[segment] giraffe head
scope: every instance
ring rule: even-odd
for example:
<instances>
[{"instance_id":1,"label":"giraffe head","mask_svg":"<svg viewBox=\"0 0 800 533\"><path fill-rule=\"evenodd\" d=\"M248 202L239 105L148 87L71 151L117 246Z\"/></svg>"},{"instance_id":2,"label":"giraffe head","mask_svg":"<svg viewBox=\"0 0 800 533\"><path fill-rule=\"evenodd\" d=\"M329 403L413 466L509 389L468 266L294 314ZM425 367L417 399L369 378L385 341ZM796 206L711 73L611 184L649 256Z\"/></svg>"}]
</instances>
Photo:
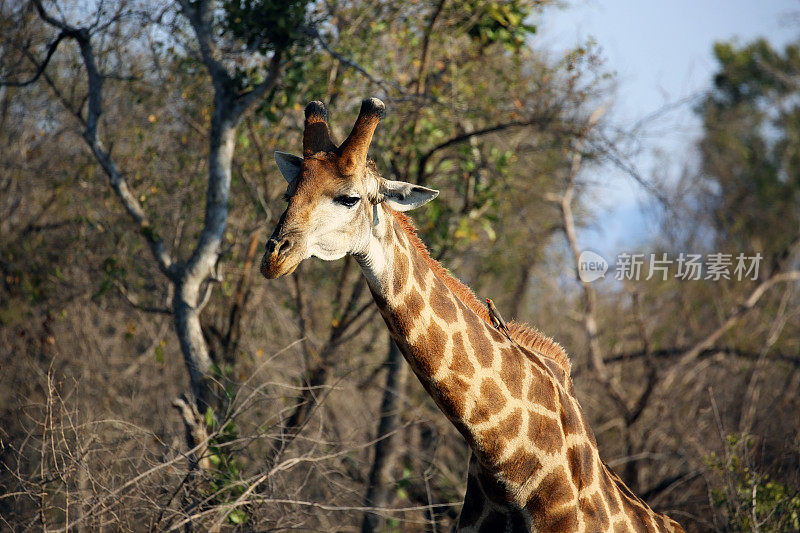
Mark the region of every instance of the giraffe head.
<instances>
[{"instance_id":1,"label":"giraffe head","mask_svg":"<svg viewBox=\"0 0 800 533\"><path fill-rule=\"evenodd\" d=\"M303 157L275 151L275 158L280 171L288 183L286 194L288 205L266 246L260 269L265 277L272 279L291 273L305 259L313 256L326 260L336 260L348 254L366 253L379 217L379 204L384 203L396 211L406 211L420 206L438 196L438 191L404 182L387 180L381 177L366 157L374 132L385 111L384 103L374 97L363 101L359 115L349 136L339 147L335 145L330 134L325 106L319 101L312 102L305 108L305 123L303 139Z\"/></svg>"}]
</instances>

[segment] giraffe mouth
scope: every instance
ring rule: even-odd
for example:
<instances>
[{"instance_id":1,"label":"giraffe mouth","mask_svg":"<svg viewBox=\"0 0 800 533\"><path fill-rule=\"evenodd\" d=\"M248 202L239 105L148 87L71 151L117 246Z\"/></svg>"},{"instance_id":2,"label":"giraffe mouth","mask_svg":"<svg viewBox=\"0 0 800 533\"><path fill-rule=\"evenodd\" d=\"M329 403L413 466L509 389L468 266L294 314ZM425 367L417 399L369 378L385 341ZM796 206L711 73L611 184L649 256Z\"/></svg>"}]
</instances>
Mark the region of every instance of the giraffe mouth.
<instances>
[{"instance_id":1,"label":"giraffe mouth","mask_svg":"<svg viewBox=\"0 0 800 533\"><path fill-rule=\"evenodd\" d=\"M268 252L263 255L260 267L260 271L263 276L268 279L275 279L290 274L295 271L300 262L292 258L285 255L275 259L275 254L271 254Z\"/></svg>"}]
</instances>

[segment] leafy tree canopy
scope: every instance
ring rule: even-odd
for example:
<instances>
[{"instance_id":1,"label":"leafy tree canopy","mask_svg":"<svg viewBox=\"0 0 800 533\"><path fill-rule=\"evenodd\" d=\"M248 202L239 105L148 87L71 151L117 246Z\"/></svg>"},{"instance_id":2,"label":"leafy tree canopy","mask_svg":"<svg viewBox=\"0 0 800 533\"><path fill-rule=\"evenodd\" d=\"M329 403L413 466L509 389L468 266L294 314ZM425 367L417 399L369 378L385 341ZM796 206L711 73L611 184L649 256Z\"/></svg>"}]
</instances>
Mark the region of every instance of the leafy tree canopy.
<instances>
[{"instance_id":1,"label":"leafy tree canopy","mask_svg":"<svg viewBox=\"0 0 800 533\"><path fill-rule=\"evenodd\" d=\"M714 89L701 105L699 111L704 123L705 134L700 145L702 164L708 186L713 221L724 244L733 248L765 252L766 258L775 261L781 258L798 235L800 190L800 103L798 97L800 85L800 49L796 43L786 46L782 53L762 39L741 47L731 43L717 43L713 51L720 66L714 80Z\"/></svg>"}]
</instances>

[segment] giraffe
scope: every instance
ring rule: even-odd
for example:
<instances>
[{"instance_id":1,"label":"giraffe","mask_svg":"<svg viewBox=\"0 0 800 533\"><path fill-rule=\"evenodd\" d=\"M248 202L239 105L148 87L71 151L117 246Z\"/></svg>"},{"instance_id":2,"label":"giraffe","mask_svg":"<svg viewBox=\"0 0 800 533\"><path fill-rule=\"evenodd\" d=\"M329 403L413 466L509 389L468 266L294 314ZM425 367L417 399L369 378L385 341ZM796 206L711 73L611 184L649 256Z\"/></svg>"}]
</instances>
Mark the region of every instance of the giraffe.
<instances>
[{"instance_id":1,"label":"giraffe","mask_svg":"<svg viewBox=\"0 0 800 533\"><path fill-rule=\"evenodd\" d=\"M459 531L590 531L684 531L674 520L655 512L633 493L599 458L596 442L574 394L568 357L560 345L527 325L502 321L490 301L492 313L474 294L431 257L405 212L433 200L439 191L381 177L367 155L375 129L386 110L377 98L365 99L351 133L339 147L331 140L326 107L316 100L306 106L302 157L276 152L274 157L287 183L287 207L268 241L260 269L265 278L273 279L293 272L299 263L310 256L332 261L350 253L360 266L388 330L428 394L465 439L471 449L465 498L457 527Z\"/></svg>"}]
</instances>

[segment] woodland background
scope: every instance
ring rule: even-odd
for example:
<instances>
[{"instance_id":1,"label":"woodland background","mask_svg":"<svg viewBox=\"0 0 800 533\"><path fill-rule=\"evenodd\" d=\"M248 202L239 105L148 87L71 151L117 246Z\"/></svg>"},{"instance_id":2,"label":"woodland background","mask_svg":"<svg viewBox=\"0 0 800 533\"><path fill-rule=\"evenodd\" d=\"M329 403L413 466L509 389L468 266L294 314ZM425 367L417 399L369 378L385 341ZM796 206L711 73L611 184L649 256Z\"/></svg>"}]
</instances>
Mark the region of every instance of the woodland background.
<instances>
[{"instance_id":1,"label":"woodland background","mask_svg":"<svg viewBox=\"0 0 800 533\"><path fill-rule=\"evenodd\" d=\"M272 160L273 149L299 153L303 105L316 98L328 103L335 137L345 138L363 97L378 96L389 109L373 140L372 155L384 176L436 187L443 194L413 216L433 254L483 297L492 297L504 316L531 322L564 345L571 356L576 392L595 432L602 456L653 508L667 512L692 531L782 531L800 528L800 177L800 47L773 48L767 41L717 44L714 86L694 107L704 126L697 167L688 164L678 181L637 171L629 162L638 131L621 131L603 121L615 84L591 42L562 55L534 46L531 38L550 2L465 0L416 1L144 0L0 0L0 529L446 531L455 523L464 489L467 446L437 410L390 342L354 261L308 261L291 277L267 283L254 266L283 207L284 183ZM596 222L604 185L593 177L601 164L621 167L655 200L652 214L662 231L639 249L654 253L762 253L759 280L684 281L675 279L581 285L575 269L581 228Z\"/></svg>"}]
</instances>

